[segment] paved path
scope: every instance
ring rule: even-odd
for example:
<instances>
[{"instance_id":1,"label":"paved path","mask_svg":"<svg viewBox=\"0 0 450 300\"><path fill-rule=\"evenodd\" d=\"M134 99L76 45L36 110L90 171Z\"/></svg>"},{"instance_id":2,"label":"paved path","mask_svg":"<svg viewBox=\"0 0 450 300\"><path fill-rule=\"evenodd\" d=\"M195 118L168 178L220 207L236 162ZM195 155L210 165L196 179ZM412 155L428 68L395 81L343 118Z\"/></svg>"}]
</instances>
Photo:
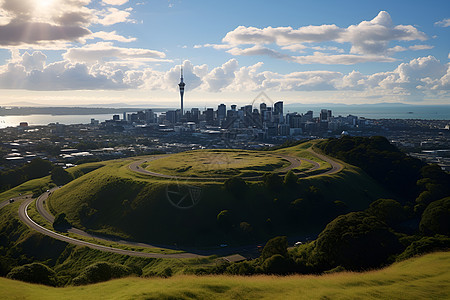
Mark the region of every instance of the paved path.
<instances>
[{"instance_id":1,"label":"paved path","mask_svg":"<svg viewBox=\"0 0 450 300\"><path fill-rule=\"evenodd\" d=\"M148 253L122 249L105 246L92 243L80 240L63 235L45 228L38 224L30 218L27 212L28 206L32 203L33 199L27 199L19 206L19 218L27 225L31 228L41 233L56 239L72 244L82 246L86 246L90 248L113 253L140 257L157 258L175 258L179 259L184 258L193 258L206 257L203 255L192 253L166 254L152 253ZM40 198L42 199L48 197L48 193L44 193Z\"/></svg>"},{"instance_id":2,"label":"paved path","mask_svg":"<svg viewBox=\"0 0 450 300\"><path fill-rule=\"evenodd\" d=\"M13 201L13 202L24 199L29 198L31 198L31 194L27 195L23 195L8 199L1 202L0 203L0 209L4 207L9 204L10 204L10 199L14 200Z\"/></svg>"}]
</instances>

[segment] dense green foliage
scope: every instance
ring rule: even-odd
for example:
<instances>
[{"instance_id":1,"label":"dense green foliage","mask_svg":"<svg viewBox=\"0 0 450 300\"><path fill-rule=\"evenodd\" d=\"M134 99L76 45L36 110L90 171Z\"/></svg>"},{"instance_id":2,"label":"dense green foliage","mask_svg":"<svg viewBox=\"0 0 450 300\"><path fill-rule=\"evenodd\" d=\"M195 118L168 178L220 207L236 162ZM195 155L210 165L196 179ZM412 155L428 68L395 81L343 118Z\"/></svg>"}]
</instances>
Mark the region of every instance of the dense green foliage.
<instances>
[{"instance_id":1,"label":"dense green foliage","mask_svg":"<svg viewBox=\"0 0 450 300\"><path fill-rule=\"evenodd\" d=\"M53 167L52 163L46 160L43 160L39 158L35 158L29 163L24 164L23 166L15 169L0 172L0 192L10 189L27 181L33 179L39 178L48 175L50 171Z\"/></svg>"},{"instance_id":2,"label":"dense green foliage","mask_svg":"<svg viewBox=\"0 0 450 300\"><path fill-rule=\"evenodd\" d=\"M378 267L386 262L388 257L393 254L399 253L402 249L397 237L389 228L386 224L375 217L363 212L355 212L340 216L328 224L315 242L315 248L311 254L311 258L314 262L319 264L322 269L324 267L329 269L337 266L341 266L350 270L357 270Z\"/></svg>"},{"instance_id":3,"label":"dense green foliage","mask_svg":"<svg viewBox=\"0 0 450 300\"><path fill-rule=\"evenodd\" d=\"M416 183L420 178L420 170L425 164L419 160L408 156L399 150L385 138L380 136L367 137L356 137L344 136L338 139L331 139L318 143L317 147L321 149L327 154L336 157L361 168L375 179L394 192L403 198L415 197L417 190Z\"/></svg>"},{"instance_id":4,"label":"dense green foliage","mask_svg":"<svg viewBox=\"0 0 450 300\"><path fill-rule=\"evenodd\" d=\"M84 269L80 275L73 279L73 285L80 285L100 282L109 280L114 278L118 278L128 276L132 274L138 275L142 275L142 270L133 271L133 269L127 266L123 266L123 265L105 262L97 262L91 265L90 265Z\"/></svg>"},{"instance_id":5,"label":"dense green foliage","mask_svg":"<svg viewBox=\"0 0 450 300\"><path fill-rule=\"evenodd\" d=\"M56 215L52 225L54 229L60 231L64 231L68 228L70 227L70 223L67 221L65 213L60 213Z\"/></svg>"},{"instance_id":6,"label":"dense green foliage","mask_svg":"<svg viewBox=\"0 0 450 300\"><path fill-rule=\"evenodd\" d=\"M51 178L53 182L57 185L62 185L66 184L72 180L73 180L73 175L68 172L61 167L60 166L56 166L51 172Z\"/></svg>"},{"instance_id":7,"label":"dense green foliage","mask_svg":"<svg viewBox=\"0 0 450 300\"><path fill-rule=\"evenodd\" d=\"M446 235L450 235L450 197L447 197L440 200L435 201L428 205L423 213L422 218L420 224L420 228L421 232L428 235L441 234Z\"/></svg>"},{"instance_id":8,"label":"dense green foliage","mask_svg":"<svg viewBox=\"0 0 450 300\"><path fill-rule=\"evenodd\" d=\"M7 275L7 278L24 281L26 282L42 284L54 286L57 285L57 281L55 272L47 266L40 263L30 263L32 264L27 264L13 268Z\"/></svg>"}]
</instances>

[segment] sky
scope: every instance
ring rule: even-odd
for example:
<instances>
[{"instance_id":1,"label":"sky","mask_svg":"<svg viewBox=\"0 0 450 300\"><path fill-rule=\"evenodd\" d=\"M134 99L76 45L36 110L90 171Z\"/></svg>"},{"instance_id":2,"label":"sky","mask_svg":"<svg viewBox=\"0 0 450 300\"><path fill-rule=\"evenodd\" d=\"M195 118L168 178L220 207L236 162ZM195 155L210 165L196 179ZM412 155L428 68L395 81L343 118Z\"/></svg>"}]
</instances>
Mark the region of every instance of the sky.
<instances>
[{"instance_id":1,"label":"sky","mask_svg":"<svg viewBox=\"0 0 450 300\"><path fill-rule=\"evenodd\" d=\"M450 104L450 0L326 1L280 0L276 1L230 0L225 1L193 0L0 0L0 105L33 103L43 105L93 105L108 106L121 104L170 107L178 106L179 101L178 85L181 65L184 69L185 89L185 107L202 106L214 106L220 103L249 104L263 91L273 101L283 100L287 103L339 103L352 104L392 102L422 105L433 104Z\"/></svg>"}]
</instances>

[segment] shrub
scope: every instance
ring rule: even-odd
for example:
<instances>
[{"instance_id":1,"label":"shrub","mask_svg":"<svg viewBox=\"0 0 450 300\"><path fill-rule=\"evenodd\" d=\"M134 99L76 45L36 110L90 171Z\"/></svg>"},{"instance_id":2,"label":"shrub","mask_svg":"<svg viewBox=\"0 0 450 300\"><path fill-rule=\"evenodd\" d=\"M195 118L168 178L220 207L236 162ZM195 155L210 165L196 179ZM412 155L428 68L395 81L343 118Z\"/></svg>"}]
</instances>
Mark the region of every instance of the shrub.
<instances>
[{"instance_id":1,"label":"shrub","mask_svg":"<svg viewBox=\"0 0 450 300\"><path fill-rule=\"evenodd\" d=\"M53 182L57 185L63 185L73 180L73 175L68 172L61 167L60 166L56 166L51 172L51 178Z\"/></svg>"},{"instance_id":2,"label":"shrub","mask_svg":"<svg viewBox=\"0 0 450 300\"><path fill-rule=\"evenodd\" d=\"M56 216L53 223L53 228L56 230L64 230L72 226L70 224L66 219L66 214L64 213L60 213L56 215Z\"/></svg>"},{"instance_id":3,"label":"shrub","mask_svg":"<svg viewBox=\"0 0 450 300\"><path fill-rule=\"evenodd\" d=\"M47 266L40 263L32 263L13 268L7 275L7 278L24 281L31 283L43 284L52 286L56 286L57 280L55 272Z\"/></svg>"},{"instance_id":4,"label":"shrub","mask_svg":"<svg viewBox=\"0 0 450 300\"><path fill-rule=\"evenodd\" d=\"M372 203L367 211L370 214L376 217L380 220L390 225L396 224L406 219L406 213L404 209L400 203L392 199L378 199Z\"/></svg>"},{"instance_id":5,"label":"shrub","mask_svg":"<svg viewBox=\"0 0 450 300\"><path fill-rule=\"evenodd\" d=\"M355 270L378 267L387 262L388 257L401 251L401 246L396 235L388 228L386 224L375 217L371 216L364 212L354 212L338 217L328 224L320 234L315 242L315 247L312 253L312 262L317 265L319 269L329 269L340 265L346 269Z\"/></svg>"},{"instance_id":6,"label":"shrub","mask_svg":"<svg viewBox=\"0 0 450 300\"><path fill-rule=\"evenodd\" d=\"M450 197L447 197L440 200L435 201L428 205L428 206L423 213L421 221L419 227L422 233L429 235L439 234L443 234L447 235L450 234Z\"/></svg>"},{"instance_id":7,"label":"shrub","mask_svg":"<svg viewBox=\"0 0 450 300\"><path fill-rule=\"evenodd\" d=\"M288 245L287 238L286 236L280 236L273 238L268 241L263 249L261 257L265 260L274 255L278 254L284 257L287 257L287 249Z\"/></svg>"},{"instance_id":8,"label":"shrub","mask_svg":"<svg viewBox=\"0 0 450 300\"><path fill-rule=\"evenodd\" d=\"M100 282L109 280L114 278L118 278L135 274L131 268L118 264L111 263L105 262L97 262L86 267L79 276L73 279L72 283L75 285L80 285Z\"/></svg>"},{"instance_id":9,"label":"shrub","mask_svg":"<svg viewBox=\"0 0 450 300\"><path fill-rule=\"evenodd\" d=\"M417 241L412 242L397 258L396 260L399 261L407 259L417 255L420 255L435 251L444 250L448 250L450 247L450 238L445 236L437 235L433 237L424 237Z\"/></svg>"},{"instance_id":10,"label":"shrub","mask_svg":"<svg viewBox=\"0 0 450 300\"><path fill-rule=\"evenodd\" d=\"M236 197L238 197L242 195L247 190L247 186L246 182L242 179L238 177L232 177L227 179L224 183L225 189L235 196Z\"/></svg>"}]
</instances>

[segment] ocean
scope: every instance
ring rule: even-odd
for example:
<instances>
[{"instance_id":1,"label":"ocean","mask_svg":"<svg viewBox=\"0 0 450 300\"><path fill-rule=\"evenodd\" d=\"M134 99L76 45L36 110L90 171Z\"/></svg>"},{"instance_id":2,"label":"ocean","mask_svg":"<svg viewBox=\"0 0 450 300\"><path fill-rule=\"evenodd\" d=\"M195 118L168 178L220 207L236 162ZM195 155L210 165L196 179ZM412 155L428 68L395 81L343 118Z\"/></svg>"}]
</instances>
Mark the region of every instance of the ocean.
<instances>
[{"instance_id":1,"label":"ocean","mask_svg":"<svg viewBox=\"0 0 450 300\"><path fill-rule=\"evenodd\" d=\"M450 120L450 105L423 106L401 105L384 106L372 105L333 105L311 106L303 105L299 106L293 105L286 105L284 108L284 114L296 112L305 114L308 110L312 110L315 116L319 115L321 109L327 109L332 110L333 116L346 116L350 114L371 119L414 119L437 120ZM29 126L38 125L46 125L50 123L58 123L67 125L76 124L86 124L90 123L91 117L101 122L108 119L112 119L112 114L78 115L43 115L1 116L0 117L0 128L12 127L19 126L20 122L28 122Z\"/></svg>"}]
</instances>

